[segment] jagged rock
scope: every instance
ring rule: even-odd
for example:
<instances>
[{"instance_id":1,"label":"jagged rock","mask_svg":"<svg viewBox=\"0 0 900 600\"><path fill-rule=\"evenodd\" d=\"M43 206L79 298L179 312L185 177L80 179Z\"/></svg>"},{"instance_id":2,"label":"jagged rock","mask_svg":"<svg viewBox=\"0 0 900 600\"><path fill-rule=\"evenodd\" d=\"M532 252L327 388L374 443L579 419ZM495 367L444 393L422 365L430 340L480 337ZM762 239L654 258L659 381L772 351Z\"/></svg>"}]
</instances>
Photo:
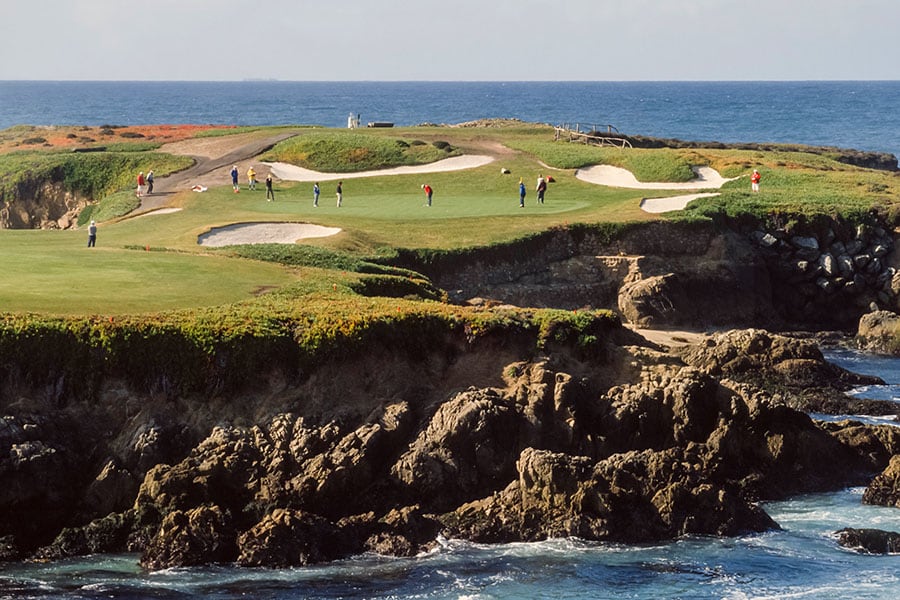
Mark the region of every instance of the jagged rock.
<instances>
[{"instance_id":1,"label":"jagged rock","mask_svg":"<svg viewBox=\"0 0 900 600\"><path fill-rule=\"evenodd\" d=\"M49 418L27 415L22 417L8 416L0 417L0 473L2 477L0 488L0 533L12 535L23 551L51 542L78 504L81 472L84 467L83 458L78 451L77 439L68 429L69 425L63 418L55 421Z\"/></svg>"},{"instance_id":2,"label":"jagged rock","mask_svg":"<svg viewBox=\"0 0 900 600\"><path fill-rule=\"evenodd\" d=\"M837 531L838 543L842 546L869 554L895 554L900 553L900 533L874 529L862 529L847 528Z\"/></svg>"},{"instance_id":3,"label":"jagged rock","mask_svg":"<svg viewBox=\"0 0 900 600\"><path fill-rule=\"evenodd\" d=\"M865 470L873 474L884 470L888 465L893 455L900 454L900 428L888 425L878 426L871 426L850 420L838 422L819 423L819 427L826 431L843 445L851 449L862 459Z\"/></svg>"},{"instance_id":4,"label":"jagged rock","mask_svg":"<svg viewBox=\"0 0 900 600\"><path fill-rule=\"evenodd\" d=\"M674 449L659 451L648 450L617 455L596 463L585 457L575 457L527 448L517 463L518 479L500 493L465 505L445 517L446 535L485 542L533 541L562 536L577 536L585 539L637 542L672 538L689 534L733 535L748 531L763 531L777 526L763 511L742 501L738 496L704 479L690 450Z\"/></svg>"},{"instance_id":5,"label":"jagged rock","mask_svg":"<svg viewBox=\"0 0 900 600\"><path fill-rule=\"evenodd\" d=\"M325 519L316 515L288 509L276 509L251 529L240 536L237 542L239 553L237 561L241 566L263 566L275 568L301 566L333 560L345 556L351 552L352 545L348 541L343 539L339 528Z\"/></svg>"},{"instance_id":6,"label":"jagged rock","mask_svg":"<svg viewBox=\"0 0 900 600\"><path fill-rule=\"evenodd\" d=\"M892 457L888 467L869 484L863 495L863 503L900 508L900 453Z\"/></svg>"},{"instance_id":7,"label":"jagged rock","mask_svg":"<svg viewBox=\"0 0 900 600\"><path fill-rule=\"evenodd\" d=\"M426 499L438 510L448 510L460 502L475 497L486 489L500 489L512 478L514 461L519 451L516 442L526 424L522 414L516 411L514 401L502 396L494 389L465 391L439 408L426 428L392 468L392 475L419 497Z\"/></svg>"},{"instance_id":8,"label":"jagged rock","mask_svg":"<svg viewBox=\"0 0 900 600\"><path fill-rule=\"evenodd\" d=\"M237 555L235 542L236 534L231 517L217 505L204 505L184 511L176 510L166 515L157 534L141 557L141 566L151 569L160 569L175 566L192 566L234 561Z\"/></svg>"},{"instance_id":9,"label":"jagged rock","mask_svg":"<svg viewBox=\"0 0 900 600\"><path fill-rule=\"evenodd\" d=\"M17 545L13 536L2 536L0 539L0 561L13 561L21 559L21 553Z\"/></svg>"},{"instance_id":10,"label":"jagged rock","mask_svg":"<svg viewBox=\"0 0 900 600\"><path fill-rule=\"evenodd\" d=\"M678 352L687 363L714 377L725 377L741 381L752 382L763 387L775 383L786 396L786 400L793 408L826 413L846 414L852 400L843 393L855 386L884 383L880 378L855 374L826 361L814 341L772 334L762 330L750 329L716 333L700 343L682 348ZM897 409L890 404L874 402L872 406L883 405L878 410L879 414L890 414Z\"/></svg>"},{"instance_id":11,"label":"jagged rock","mask_svg":"<svg viewBox=\"0 0 900 600\"><path fill-rule=\"evenodd\" d=\"M85 492L85 502L95 512L99 514L107 514L125 510L133 504L135 496L139 488L139 483L130 472L120 467L114 459L109 459L101 471Z\"/></svg>"},{"instance_id":12,"label":"jagged rock","mask_svg":"<svg viewBox=\"0 0 900 600\"><path fill-rule=\"evenodd\" d=\"M851 257L843 253L836 258L837 269L841 276L845 277L849 277L854 274L857 264ZM865 266L865 261L860 265Z\"/></svg>"},{"instance_id":13,"label":"jagged rock","mask_svg":"<svg viewBox=\"0 0 900 600\"><path fill-rule=\"evenodd\" d=\"M83 527L75 528L65 528L50 545L39 550L35 555L41 559L54 560L67 557L99 553L113 553L126 551L128 536L133 525L132 515L126 514L114 514L94 521Z\"/></svg>"},{"instance_id":14,"label":"jagged rock","mask_svg":"<svg viewBox=\"0 0 900 600\"><path fill-rule=\"evenodd\" d=\"M423 513L420 507L416 505L392 510L378 521L366 541L366 548L370 551L385 555L396 556L414 556L434 546L436 538L441 528L441 524L434 516Z\"/></svg>"}]
</instances>

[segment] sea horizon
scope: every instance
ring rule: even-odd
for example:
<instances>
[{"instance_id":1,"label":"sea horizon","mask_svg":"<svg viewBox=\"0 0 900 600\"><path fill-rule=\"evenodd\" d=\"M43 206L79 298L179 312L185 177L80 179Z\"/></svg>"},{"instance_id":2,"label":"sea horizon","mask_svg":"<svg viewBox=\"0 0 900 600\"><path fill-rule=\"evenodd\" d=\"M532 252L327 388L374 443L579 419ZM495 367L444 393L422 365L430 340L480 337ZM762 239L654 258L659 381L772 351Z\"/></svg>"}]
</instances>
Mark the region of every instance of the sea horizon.
<instances>
[{"instance_id":1,"label":"sea horizon","mask_svg":"<svg viewBox=\"0 0 900 600\"><path fill-rule=\"evenodd\" d=\"M352 81L243 79L230 81L200 80L0 80L0 129L21 125L49 126L58 125L214 124L244 126L308 125L345 128L349 114L361 115L360 122L388 122L400 127L422 125L450 125L484 119L514 119L534 123L611 126L623 134L706 142L737 143L783 143L844 148L900 155L900 112L894 107L900 94L899 80L573 81L531 80L473 81Z\"/></svg>"}]
</instances>

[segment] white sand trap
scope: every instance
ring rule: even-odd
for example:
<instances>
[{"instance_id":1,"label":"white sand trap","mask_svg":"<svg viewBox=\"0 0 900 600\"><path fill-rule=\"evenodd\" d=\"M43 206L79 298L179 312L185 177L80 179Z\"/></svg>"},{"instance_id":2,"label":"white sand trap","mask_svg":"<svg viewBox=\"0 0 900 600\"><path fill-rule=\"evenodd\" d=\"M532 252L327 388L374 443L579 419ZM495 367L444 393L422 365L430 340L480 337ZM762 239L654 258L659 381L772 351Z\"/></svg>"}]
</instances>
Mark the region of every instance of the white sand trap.
<instances>
[{"instance_id":1,"label":"white sand trap","mask_svg":"<svg viewBox=\"0 0 900 600\"><path fill-rule=\"evenodd\" d=\"M691 194L662 198L646 198L641 200L640 208L646 212L655 214L684 209L690 201L700 198L719 196L719 193L699 193L697 194Z\"/></svg>"},{"instance_id":2,"label":"white sand trap","mask_svg":"<svg viewBox=\"0 0 900 600\"><path fill-rule=\"evenodd\" d=\"M690 182L639 182L629 170L607 165L595 165L575 171L576 178L589 183L614 187L634 189L683 190L717 189L726 183L739 178L724 178L715 170L709 167L701 166L692 168L697 177Z\"/></svg>"},{"instance_id":3,"label":"white sand trap","mask_svg":"<svg viewBox=\"0 0 900 600\"><path fill-rule=\"evenodd\" d=\"M639 182L631 172L622 168L606 165L595 165L575 171L576 178L593 184L630 189L677 190L719 189L723 184L740 178L724 178L714 169L704 166L691 167L697 177L689 182ZM663 198L646 198L641 200L640 208L646 212L655 214L684 209L690 201L700 198L717 196L719 193L696 193Z\"/></svg>"},{"instance_id":4,"label":"white sand trap","mask_svg":"<svg viewBox=\"0 0 900 600\"><path fill-rule=\"evenodd\" d=\"M304 182L326 181L390 175L417 174L422 174L463 170L475 168L494 162L494 157L479 155L465 155L452 157L429 164L414 166L404 166L382 170L348 173L324 173L311 170L285 163L263 163L269 165L274 176L282 180Z\"/></svg>"},{"instance_id":5,"label":"white sand trap","mask_svg":"<svg viewBox=\"0 0 900 600\"><path fill-rule=\"evenodd\" d=\"M327 237L339 233L342 229L301 223L244 223L215 228L206 233L198 236L198 244L207 246L218 247L232 245L274 243L292 244L301 239Z\"/></svg>"}]
</instances>

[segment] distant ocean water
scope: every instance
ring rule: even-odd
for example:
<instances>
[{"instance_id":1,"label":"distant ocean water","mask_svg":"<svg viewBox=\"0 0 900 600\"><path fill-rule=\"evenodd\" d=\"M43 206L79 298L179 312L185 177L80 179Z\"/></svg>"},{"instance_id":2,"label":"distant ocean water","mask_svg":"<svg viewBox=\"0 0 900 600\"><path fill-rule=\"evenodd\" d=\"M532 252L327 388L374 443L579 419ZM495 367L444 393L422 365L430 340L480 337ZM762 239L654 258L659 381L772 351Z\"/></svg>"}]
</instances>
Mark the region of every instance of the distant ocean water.
<instances>
[{"instance_id":1,"label":"distant ocean water","mask_svg":"<svg viewBox=\"0 0 900 600\"><path fill-rule=\"evenodd\" d=\"M834 146L900 154L900 81L702 82L291 82L269 81L223 82L92 82L0 81L0 129L19 124L44 125L76 125L176 123L254 125L305 124L344 127L349 114L361 114L361 122L386 121L402 126L425 123L452 124L483 118L504 117L551 124L612 125L625 134L725 142L782 142Z\"/></svg>"}]
</instances>

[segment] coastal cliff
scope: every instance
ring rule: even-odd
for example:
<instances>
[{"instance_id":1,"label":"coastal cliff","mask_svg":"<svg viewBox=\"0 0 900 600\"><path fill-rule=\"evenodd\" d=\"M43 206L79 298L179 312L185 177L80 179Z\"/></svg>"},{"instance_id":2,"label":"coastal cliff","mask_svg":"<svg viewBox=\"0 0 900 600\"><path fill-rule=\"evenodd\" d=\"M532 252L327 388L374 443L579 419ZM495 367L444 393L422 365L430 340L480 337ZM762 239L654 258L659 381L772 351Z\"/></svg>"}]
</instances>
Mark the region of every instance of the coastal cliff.
<instances>
[{"instance_id":1,"label":"coastal cliff","mask_svg":"<svg viewBox=\"0 0 900 600\"><path fill-rule=\"evenodd\" d=\"M539 333L524 323L481 334L470 325L433 328L428 350L410 351L398 338L380 334L355 351L332 355L299 374L277 366L226 391L197 394L164 394L111 376L103 379L90 397L69 397L50 381L22 380L5 405L0 437L3 450L0 537L4 557L58 557L97 552L139 551L149 568L221 562L273 566L310 564L368 551L410 556L431 546L438 535L482 541L538 540L561 535L625 542L644 542L694 534L729 535L778 527L756 503L793 494L865 484L885 468L900 446L897 430L848 422L822 427L786 403L792 394L837 397L847 386L868 381L826 364L812 342L752 330L718 334L675 352L657 346L599 313L575 335L560 322Z\"/></svg>"}]
</instances>

